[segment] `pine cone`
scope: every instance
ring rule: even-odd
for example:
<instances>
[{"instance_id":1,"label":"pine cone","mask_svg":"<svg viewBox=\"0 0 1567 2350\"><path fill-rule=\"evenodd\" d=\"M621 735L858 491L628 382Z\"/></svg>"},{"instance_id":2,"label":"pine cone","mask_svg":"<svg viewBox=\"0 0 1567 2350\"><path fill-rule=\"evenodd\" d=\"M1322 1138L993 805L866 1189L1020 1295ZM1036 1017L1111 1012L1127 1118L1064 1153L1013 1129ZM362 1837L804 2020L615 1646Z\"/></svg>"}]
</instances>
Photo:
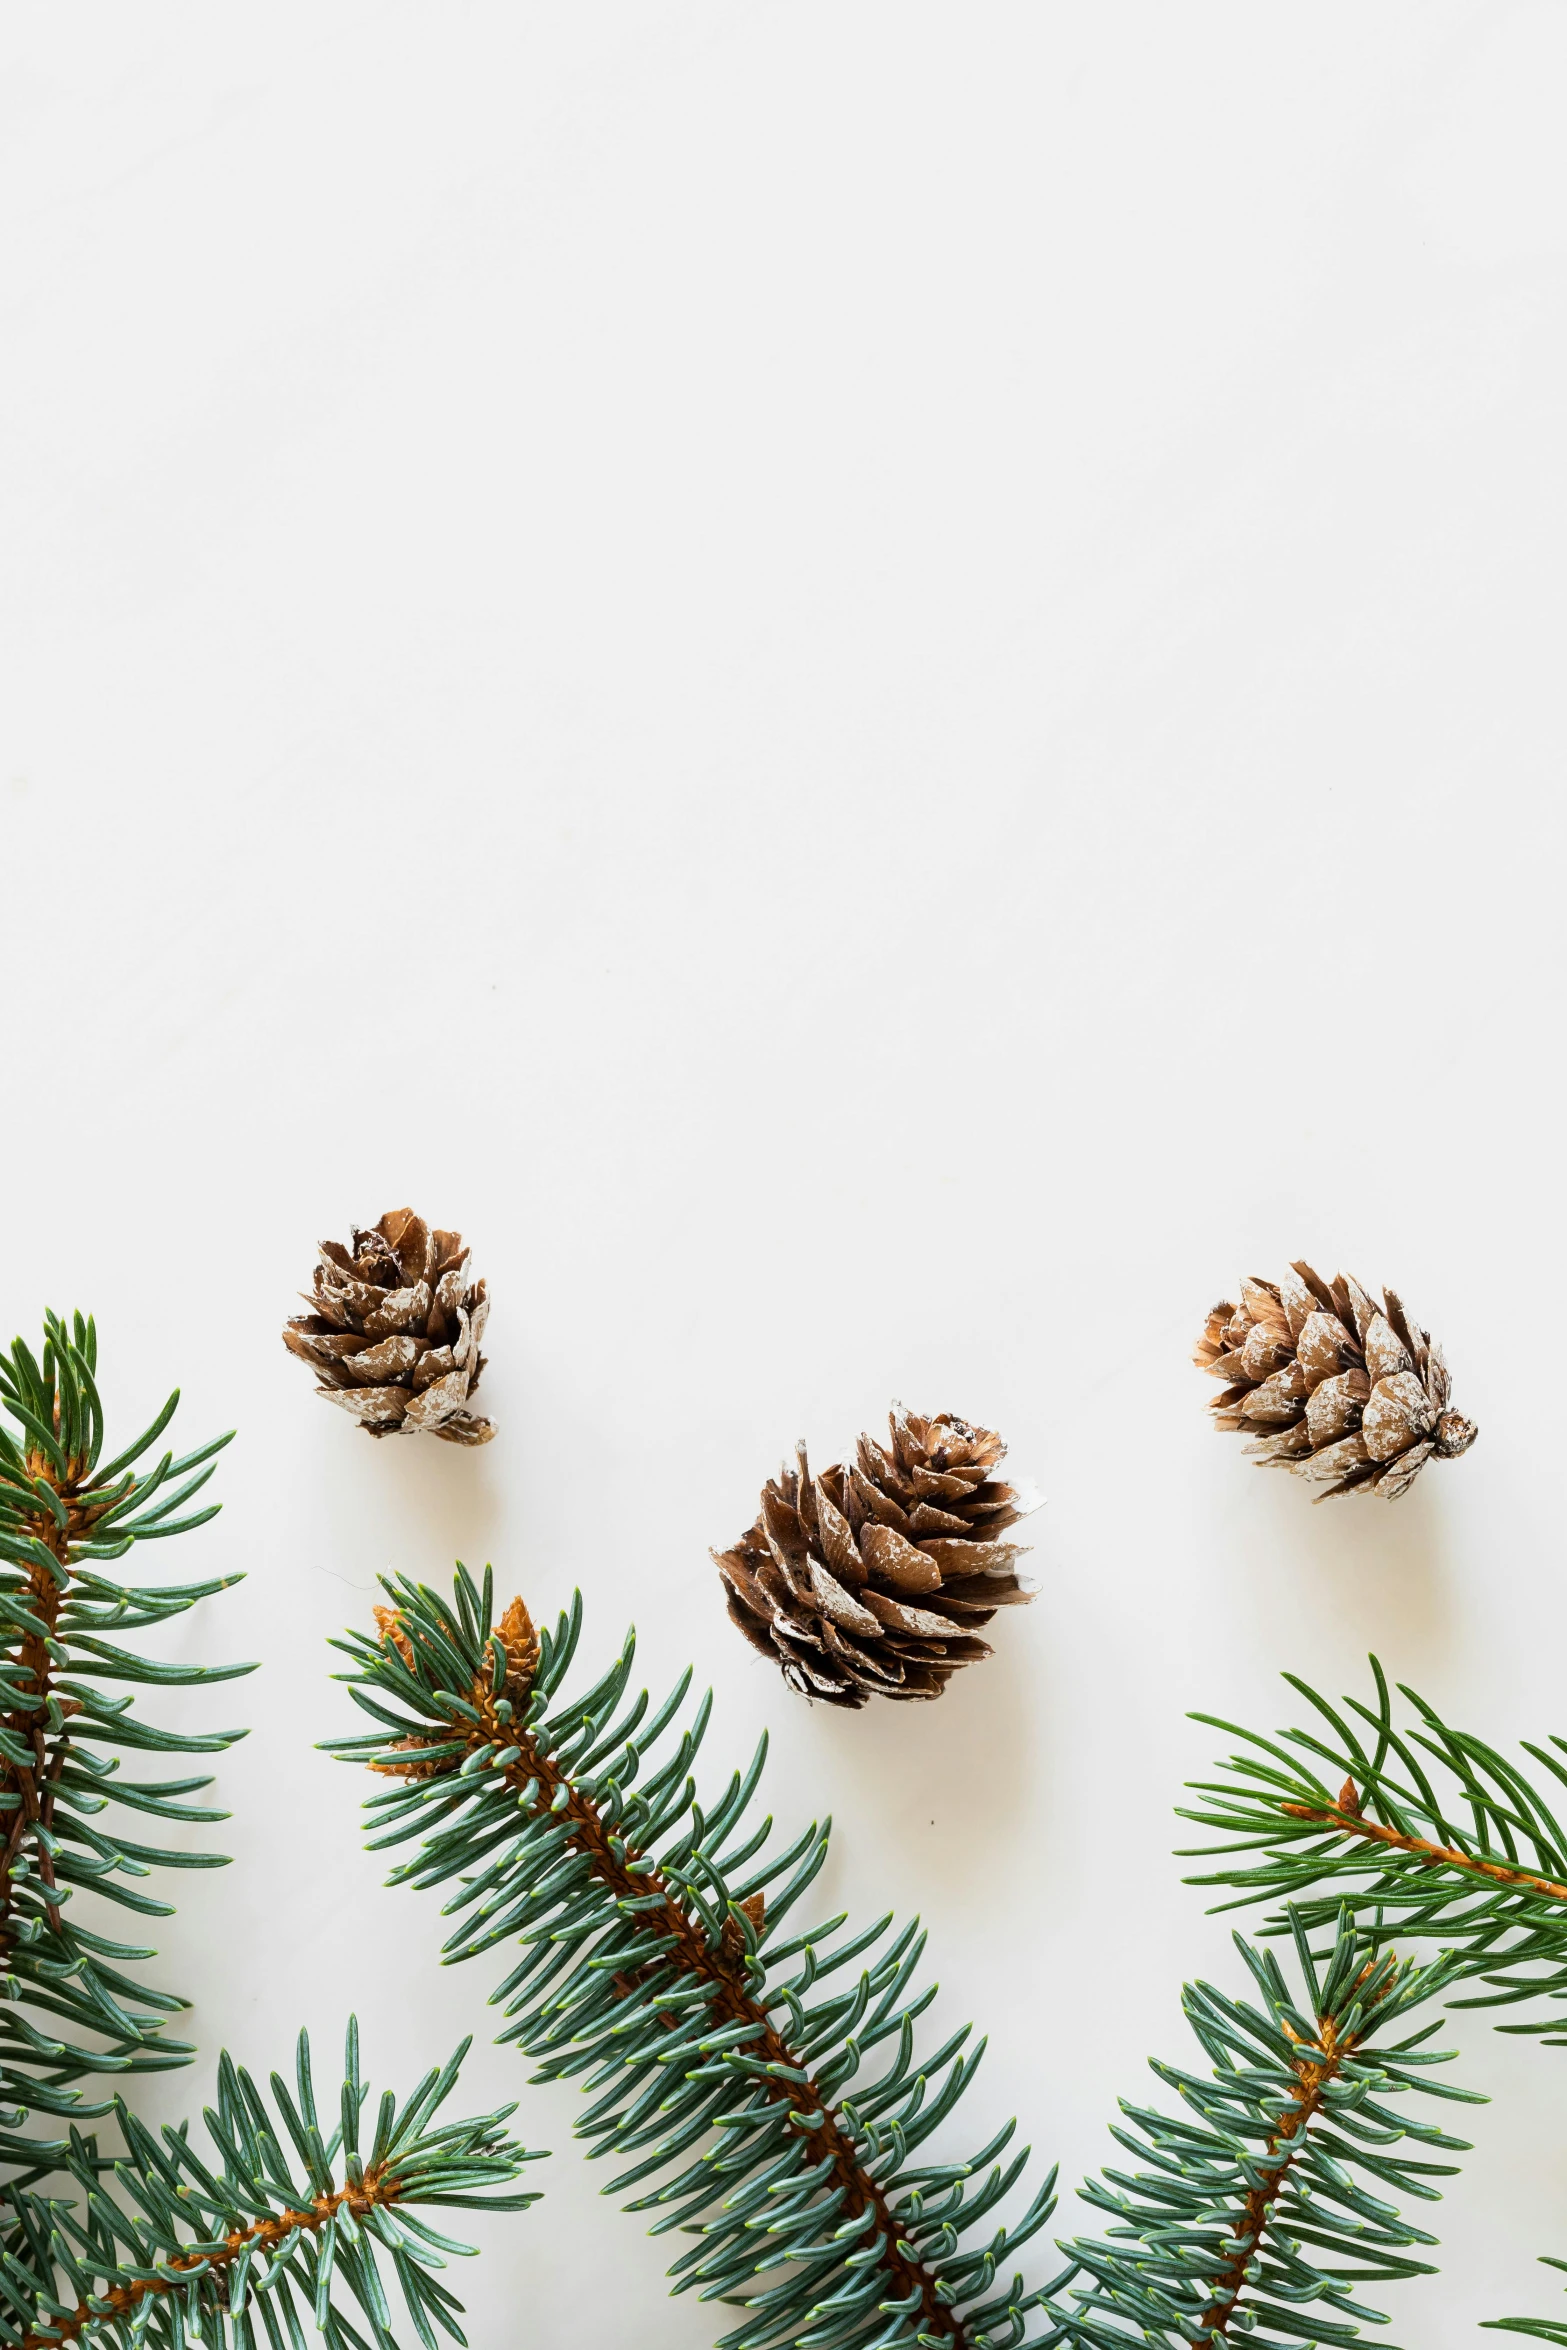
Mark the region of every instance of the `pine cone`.
<instances>
[{"instance_id":1,"label":"pine cone","mask_svg":"<svg viewBox=\"0 0 1567 2350\"><path fill-rule=\"evenodd\" d=\"M1455 1458L1474 1444L1476 1425L1449 1407L1450 1378L1440 1347L1412 1320L1395 1292L1385 1289L1381 1311L1354 1278L1341 1276L1329 1284L1301 1261L1277 1285L1257 1279L1242 1282L1242 1304L1222 1301L1212 1309L1192 1360L1228 1385L1211 1406L1218 1427L1253 1434L1247 1453L1267 1465L1282 1465L1329 1484L1319 1500L1362 1488L1393 1499L1407 1490L1429 1457Z\"/></svg>"},{"instance_id":2,"label":"pine cone","mask_svg":"<svg viewBox=\"0 0 1567 2350\"><path fill-rule=\"evenodd\" d=\"M478 1346L488 1312L485 1282L468 1283L468 1252L458 1232L432 1231L410 1209L388 1212L372 1230L353 1230L351 1248L323 1241L308 1315L291 1319L282 1333L286 1345L316 1371L319 1393L350 1412L373 1437L426 1430L449 1442L474 1446L491 1440L494 1424L466 1409L486 1364Z\"/></svg>"},{"instance_id":3,"label":"pine cone","mask_svg":"<svg viewBox=\"0 0 1567 2350\"><path fill-rule=\"evenodd\" d=\"M902 1700L937 1697L958 1668L992 1653L975 1635L997 1609L1032 1597L1014 1570L1020 1548L997 1539L1024 1514L1016 1489L991 1477L1006 1448L998 1436L947 1414L925 1420L898 1407L890 1418L890 1451L862 1436L854 1466L835 1465L813 1478L803 1443L797 1446L798 1466L766 1484L757 1521L730 1551L715 1554L732 1620L797 1691L856 1709L872 1694Z\"/></svg>"}]
</instances>

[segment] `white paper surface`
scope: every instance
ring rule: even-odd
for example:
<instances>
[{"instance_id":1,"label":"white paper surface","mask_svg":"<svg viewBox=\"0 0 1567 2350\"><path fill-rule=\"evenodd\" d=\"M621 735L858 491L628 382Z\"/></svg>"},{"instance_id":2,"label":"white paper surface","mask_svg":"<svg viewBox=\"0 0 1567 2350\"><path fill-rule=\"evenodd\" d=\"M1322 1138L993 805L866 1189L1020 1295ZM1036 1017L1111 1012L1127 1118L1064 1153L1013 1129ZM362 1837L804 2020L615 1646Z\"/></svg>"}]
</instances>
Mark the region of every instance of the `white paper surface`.
<instances>
[{"instance_id":1,"label":"white paper surface","mask_svg":"<svg viewBox=\"0 0 1567 2350\"><path fill-rule=\"evenodd\" d=\"M770 1723L779 1823L836 1815L833 1894L926 1917L946 2026L971 2015L992 2040L963 2134L1015 2109L1072 2190L1154 2052L1183 2059L1182 1976L1236 1977L1224 1926L1181 1881L1171 1806L1219 1745L1185 1710L1290 1721L1280 1670L1360 1689L1366 1650L1495 1741L1567 1729L1555 1260L1561 1213L1561 846L1567 14L1547 6L763 5L172 8L14 7L1 31L2 898L8 981L5 1332L80 1301L98 1312L110 1406L124 1431L179 1381L190 1442L233 1420L220 1520L156 1564L249 1579L183 1627L180 1654L263 1659L260 1675L164 1712L255 1727L218 1771L233 1869L179 1880L162 1975L193 1990L202 2065L145 2089L149 2113L194 2110L221 2044L270 2067L306 2019L330 2047L355 2004L374 2076L402 2083L472 2030L471 2101L518 2093L549 2197L463 2273L473 2342L700 2350L718 2313L664 2297L664 2259L571 2144L574 2090L529 2091L484 2002L499 1964L442 1973L433 1899L385 1892L357 1837L358 1784L311 1745L352 1725L325 1643L391 1566L438 1578L459 1554L549 1611L580 1581L602 1657L632 1616L661 1685L690 1657L716 1688L715 1777ZM998 1425L1051 1503L1031 1524L1040 1594L938 1706L837 1718L799 1703L727 1627L707 1546L732 1540L797 1434L826 1462L898 1397ZM1398 1287L1444 1342L1480 1443L1392 1507L1311 1500L1210 1432L1188 1350L1213 1297L1300 1254ZM487 1450L370 1441L319 1402L276 1336L320 1238L403 1203L468 1234L492 1289ZM1396 2339L1453 2350L1486 2315L1567 2312L1540 2252L1567 2253L1560 2059L1463 2018L1464 2079L1492 2090L1463 2179L1436 2210L1442 2277L1387 2296Z\"/></svg>"}]
</instances>

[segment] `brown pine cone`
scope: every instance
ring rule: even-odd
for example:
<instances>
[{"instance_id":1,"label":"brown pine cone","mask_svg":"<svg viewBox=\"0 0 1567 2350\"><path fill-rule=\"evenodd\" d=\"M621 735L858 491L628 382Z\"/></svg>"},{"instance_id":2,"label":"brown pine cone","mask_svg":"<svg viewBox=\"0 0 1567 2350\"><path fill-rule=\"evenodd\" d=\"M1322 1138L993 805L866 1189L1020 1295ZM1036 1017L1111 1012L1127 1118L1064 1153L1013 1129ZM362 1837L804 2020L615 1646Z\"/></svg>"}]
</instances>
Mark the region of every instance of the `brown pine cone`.
<instances>
[{"instance_id":1,"label":"brown pine cone","mask_svg":"<svg viewBox=\"0 0 1567 2350\"><path fill-rule=\"evenodd\" d=\"M1024 1514L1018 1491L991 1476L1006 1449L999 1437L946 1414L927 1420L897 1408L890 1419L890 1450L862 1436L853 1466L835 1465L813 1478L802 1442L796 1469L786 1468L764 1488L758 1520L731 1550L715 1555L732 1620L802 1694L856 1709L872 1694L900 1700L937 1697L957 1669L992 1652L975 1634L999 1608L1033 1597L1014 1571L1020 1548L997 1539Z\"/></svg>"},{"instance_id":2,"label":"brown pine cone","mask_svg":"<svg viewBox=\"0 0 1567 2350\"><path fill-rule=\"evenodd\" d=\"M1242 1302L1221 1301L1212 1310L1192 1360L1227 1385L1211 1406L1218 1427L1252 1434L1249 1456L1329 1483L1319 1500L1362 1488L1393 1499L1407 1490L1429 1457L1455 1458L1473 1445L1478 1429L1449 1405L1450 1377L1440 1348L1410 1316L1394 1291L1384 1290L1381 1310L1352 1276L1327 1282L1301 1261L1277 1285L1256 1278L1242 1282Z\"/></svg>"},{"instance_id":3,"label":"brown pine cone","mask_svg":"<svg viewBox=\"0 0 1567 2350\"><path fill-rule=\"evenodd\" d=\"M291 1319L282 1333L285 1344L316 1371L319 1393L346 1410L374 1437L426 1430L449 1442L474 1446L491 1440L494 1424L466 1409L486 1363L478 1347L488 1311L485 1282L469 1282L469 1253L459 1233L429 1229L410 1209L385 1214L372 1230L353 1230L350 1247L323 1241L308 1315Z\"/></svg>"}]
</instances>

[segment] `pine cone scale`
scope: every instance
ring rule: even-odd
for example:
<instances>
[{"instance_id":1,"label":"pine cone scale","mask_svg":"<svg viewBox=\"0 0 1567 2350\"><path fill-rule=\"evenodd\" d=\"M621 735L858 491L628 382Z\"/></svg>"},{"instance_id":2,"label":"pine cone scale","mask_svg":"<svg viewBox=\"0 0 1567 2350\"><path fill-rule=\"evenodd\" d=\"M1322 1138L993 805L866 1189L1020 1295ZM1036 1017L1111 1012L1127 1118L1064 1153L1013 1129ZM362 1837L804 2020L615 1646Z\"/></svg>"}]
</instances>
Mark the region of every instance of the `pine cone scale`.
<instances>
[{"instance_id":1,"label":"pine cone scale","mask_svg":"<svg viewBox=\"0 0 1567 2350\"><path fill-rule=\"evenodd\" d=\"M818 1481L813 1489L816 1526L830 1567L842 1581L857 1586L866 1581L865 1564L856 1546L850 1521L836 1506Z\"/></svg>"},{"instance_id":2,"label":"pine cone scale","mask_svg":"<svg viewBox=\"0 0 1567 2350\"><path fill-rule=\"evenodd\" d=\"M952 1577L967 1576L1003 1577L1010 1574L1013 1561L1021 1554L1020 1546L981 1538L962 1542L938 1535L920 1544L922 1554L934 1561L950 1590Z\"/></svg>"},{"instance_id":3,"label":"pine cone scale","mask_svg":"<svg viewBox=\"0 0 1567 2350\"><path fill-rule=\"evenodd\" d=\"M422 1330L429 1320L432 1298L428 1283L421 1283L415 1287L380 1293L378 1304L364 1316L363 1326L367 1335L373 1339Z\"/></svg>"},{"instance_id":4,"label":"pine cone scale","mask_svg":"<svg viewBox=\"0 0 1567 2350\"><path fill-rule=\"evenodd\" d=\"M395 1381L404 1372L410 1370L419 1356L419 1348L411 1337L400 1334L382 1338L353 1355L340 1357L351 1377L368 1385Z\"/></svg>"},{"instance_id":5,"label":"pine cone scale","mask_svg":"<svg viewBox=\"0 0 1567 2350\"><path fill-rule=\"evenodd\" d=\"M408 1399L405 1390L398 1386L366 1387L342 1386L318 1389L326 1398L349 1412L374 1433L379 1432L373 1423L400 1420Z\"/></svg>"},{"instance_id":6,"label":"pine cone scale","mask_svg":"<svg viewBox=\"0 0 1567 2350\"><path fill-rule=\"evenodd\" d=\"M907 1532L912 1536L938 1536L948 1534L963 1536L968 1532L967 1521L952 1513L933 1508L928 1501L922 1500L909 1517Z\"/></svg>"},{"instance_id":7,"label":"pine cone scale","mask_svg":"<svg viewBox=\"0 0 1567 2350\"><path fill-rule=\"evenodd\" d=\"M1371 1383L1366 1371L1352 1370L1327 1376L1308 1396L1305 1421L1313 1450L1319 1450L1351 1431L1359 1422L1362 1410L1371 1393Z\"/></svg>"},{"instance_id":8,"label":"pine cone scale","mask_svg":"<svg viewBox=\"0 0 1567 2350\"><path fill-rule=\"evenodd\" d=\"M861 1536L861 1553L870 1572L880 1576L898 1591L929 1591L939 1589L943 1580L940 1566L927 1552L891 1527L875 1522L864 1529Z\"/></svg>"},{"instance_id":9,"label":"pine cone scale","mask_svg":"<svg viewBox=\"0 0 1567 2350\"><path fill-rule=\"evenodd\" d=\"M360 1331L344 1330L319 1334L308 1346L302 1342L294 1347L303 1359L310 1360L313 1354L319 1359L332 1360L342 1367L346 1376L352 1376L349 1365L369 1351L372 1342Z\"/></svg>"},{"instance_id":10,"label":"pine cone scale","mask_svg":"<svg viewBox=\"0 0 1567 2350\"><path fill-rule=\"evenodd\" d=\"M1354 1362L1357 1351L1348 1331L1335 1315L1318 1310L1307 1318L1297 1343L1297 1358L1312 1385L1337 1373L1345 1364Z\"/></svg>"},{"instance_id":11,"label":"pine cone scale","mask_svg":"<svg viewBox=\"0 0 1567 2350\"><path fill-rule=\"evenodd\" d=\"M333 1316L339 1327L348 1327L350 1323L362 1330L368 1318L379 1310L386 1294L384 1290L370 1283L354 1279L333 1284L324 1292L319 1285L316 1293L318 1304L324 1294L330 1299L329 1311L336 1309Z\"/></svg>"},{"instance_id":12,"label":"pine cone scale","mask_svg":"<svg viewBox=\"0 0 1567 2350\"><path fill-rule=\"evenodd\" d=\"M1429 1433L1437 1417L1419 1381L1407 1370L1380 1379L1373 1388L1364 1412L1361 1431L1369 1456L1379 1461L1392 1459Z\"/></svg>"},{"instance_id":13,"label":"pine cone scale","mask_svg":"<svg viewBox=\"0 0 1567 2350\"><path fill-rule=\"evenodd\" d=\"M809 1584L812 1594L831 1622L841 1627L875 1637L879 1629L878 1617L853 1598L826 1569L814 1561L808 1561Z\"/></svg>"},{"instance_id":14,"label":"pine cone scale","mask_svg":"<svg viewBox=\"0 0 1567 2350\"><path fill-rule=\"evenodd\" d=\"M867 1586L865 1602L875 1624L925 1637L944 1638L952 1629L949 1620L928 1610L919 1609Z\"/></svg>"}]
</instances>

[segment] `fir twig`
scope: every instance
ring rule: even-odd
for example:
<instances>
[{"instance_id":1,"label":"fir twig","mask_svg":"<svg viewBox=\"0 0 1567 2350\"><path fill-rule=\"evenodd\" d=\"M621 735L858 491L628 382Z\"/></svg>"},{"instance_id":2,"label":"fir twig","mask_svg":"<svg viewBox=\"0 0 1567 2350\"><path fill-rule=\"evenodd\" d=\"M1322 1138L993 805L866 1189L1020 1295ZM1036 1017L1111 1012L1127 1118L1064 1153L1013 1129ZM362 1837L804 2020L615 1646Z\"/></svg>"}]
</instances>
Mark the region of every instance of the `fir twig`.
<instances>
[{"instance_id":1,"label":"fir twig","mask_svg":"<svg viewBox=\"0 0 1567 2350\"><path fill-rule=\"evenodd\" d=\"M1206 1984L1188 1985L1182 2005L1213 2071L1205 2077L1156 2061L1151 2068L1187 2107L1180 2117L1123 2102L1116 2140L1152 2169L1110 2172L1084 2186L1083 2197L1117 2222L1109 2238L1075 2240L1061 2247L1089 2282L1059 2314L1063 2331L1081 2350L1214 2349L1226 2342L1344 2344L1382 2314L1361 2304L1349 2288L1434 2273L1408 2251L1435 2239L1399 2216L1384 2191L1436 2200L1432 2179L1452 2175L1454 2165L1414 2158L1403 2145L1444 2153L1467 2151L1466 2143L1385 2103L1410 2091L1478 2103L1475 2095L1424 2078L1426 2068L1450 2059L1422 2049L1434 2026L1394 2040L1393 2029L1451 1979L1447 1960L1423 1968L1401 1961L1356 1930L1347 1911L1321 1971L1300 1928L1295 1937L1303 1990L1292 1991L1274 1954L1236 1939L1261 2005L1234 2000Z\"/></svg>"},{"instance_id":2,"label":"fir twig","mask_svg":"<svg viewBox=\"0 0 1567 2350\"><path fill-rule=\"evenodd\" d=\"M678 1719L690 1673L648 1722L645 1692L621 1715L634 1641L586 1695L555 1703L580 1635L581 1603L539 1642L519 1601L494 1628L491 1591L459 1567L452 1606L404 1578L389 1582L379 1637L347 1637L354 1698L380 1727L370 1737L330 1741L331 1749L401 1783L371 1799L381 1845L426 1836L391 1881L422 1885L460 1880L447 1912L467 1914L445 1947L453 1961L517 1939L525 1951L493 1995L512 2019L503 2035L543 2060L539 2079L578 2074L602 2094L578 2125L598 2154L634 2151L639 2158L605 2192L662 2180L628 2206L659 2211L655 2233L680 2228L698 2240L674 2265L675 2286L746 2309L725 2350L914 2350L1039 2350L1056 2328L1024 2344L1041 2293L996 2278L1054 2208L1052 2172L1019 2219L977 2244L962 2241L1020 2179L1028 2149L1001 2163L1014 2123L967 2162L922 2164L915 2152L948 2115L980 2061L962 2029L916 2070L914 2024L935 1993L911 1989L924 1941L915 1924L890 1938L891 1918L844 1937L842 1916L784 1942L779 1930L826 1858L826 1829L811 1826L780 1856L760 1859L772 1825L746 1822L767 1744L709 1812L687 1774L707 1723L708 1701L635 1793L649 1751ZM811 1986L859 1957L868 1960L847 1987L807 2007ZM861 2080L863 2060L890 2040L892 2061L877 2079Z\"/></svg>"},{"instance_id":3,"label":"fir twig","mask_svg":"<svg viewBox=\"0 0 1567 2350\"><path fill-rule=\"evenodd\" d=\"M1310 1932L1350 1908L1369 1947L1383 1947L1395 1932L1439 1944L1447 1982L1482 1980L1485 1992L1449 2002L1456 2008L1502 2007L1540 1998L1567 2001L1567 1840L1552 1808L1567 1780L1567 1739L1522 1743L1546 1784L1475 1735L1451 1726L1413 1688L1397 1685L1412 1718L1399 1719L1382 1665L1373 1657L1374 1703L1347 1697L1337 1709L1296 1675L1284 1676L1315 1712L1316 1727L1287 1729L1271 1740L1211 1714L1193 1716L1246 1742L1219 1780L1193 1783L1207 1803L1180 1815L1227 1834L1226 1844L1189 1851L1187 1857L1219 1858L1222 1866L1188 1881L1237 1889L1232 1907L1284 1897L1286 1906L1266 1920L1265 1933ZM1519 2317L1490 2324L1567 2346L1567 2323ZM1500 2026L1555 2047L1567 2046L1567 2023L1559 2017Z\"/></svg>"},{"instance_id":4,"label":"fir twig","mask_svg":"<svg viewBox=\"0 0 1567 2350\"><path fill-rule=\"evenodd\" d=\"M125 2350L148 2343L167 2350L254 2350L257 2316L271 2350L303 2350L297 2301L333 2350L365 2350L364 2339L338 2306L346 2286L376 2350L392 2350L391 2309L376 2250L389 2258L406 2310L427 2350L436 2350L436 2327L461 2344L460 2303L435 2277L450 2255L473 2251L411 2216L417 2206L514 2212L538 2199L531 2193L505 2193L531 2155L503 2130L514 2105L477 2119L437 2123L469 2042L401 2104L384 2093L368 2148L361 2143L360 2119L371 2091L360 2079L357 2024L349 2023L342 2090L324 2117L317 2109L307 2034L299 2034L293 2090L274 2072L271 2109L248 2072L220 2058L217 2106L204 2114L211 2155L198 2155L184 2127L152 2132L117 2101L115 2111L127 2149L107 2180L95 2144L73 2133L67 2169L83 2192L81 2203L32 2197L25 2220L33 2258L19 2290L14 2259L0 2263L0 2339L12 2350Z\"/></svg>"},{"instance_id":5,"label":"fir twig","mask_svg":"<svg viewBox=\"0 0 1567 2350\"><path fill-rule=\"evenodd\" d=\"M1374 1703L1348 1697L1340 1710L1292 1674L1284 1677L1317 1714L1315 1729L1291 1728L1272 1740L1208 1713L1192 1717L1244 1740L1220 1779L1192 1783L1206 1802L1179 1815L1226 1834L1225 1844L1187 1849L1185 1856L1220 1860L1220 1866L1187 1881L1235 1888L1238 1898L1223 1908L1282 1898L1288 1907L1268 1918L1265 1933L1285 1933L1293 1910L1313 1929L1329 1924L1348 1900L1370 1936L1430 1939L1454 1954L1454 1976L1484 1979L1491 1989L1454 2005L1500 2006L1538 1998L1567 1999L1567 1840L1543 1785L1482 1740L1450 1725L1414 1690L1398 1685L1413 1720L1400 1721L1384 1671L1373 1657ZM1567 1741L1553 1735L1547 1747L1525 1742L1524 1751L1556 1787L1567 1786ZM1558 2020L1502 2026L1567 2046L1567 2025Z\"/></svg>"},{"instance_id":6,"label":"fir twig","mask_svg":"<svg viewBox=\"0 0 1567 2350\"><path fill-rule=\"evenodd\" d=\"M227 1434L185 1455L140 1465L175 1412L177 1390L136 1441L105 1463L95 1327L78 1313L70 1325L48 1314L40 1357L18 1337L0 1370L0 1464L0 1966L0 2101L0 2170L10 2191L26 2189L64 2156L64 2142L25 2135L32 2114L88 2118L108 2112L108 2103L87 2104L77 2083L95 2074L120 2075L188 2062L190 2047L165 2035L166 2017L187 2003L122 1971L153 1954L72 1919L70 1904L80 1890L141 1916L168 1915L168 1906L133 1888L154 1868L223 1866L223 1856L149 1846L110 1824L114 1810L172 1822L211 1823L227 1815L184 1800L211 1784L205 1775L153 1782L123 1779L114 1751L192 1754L222 1751L244 1732L177 1735L131 1714L131 1696L109 1694L116 1683L174 1686L232 1678L254 1668L157 1664L107 1636L162 1625L235 1578L161 1588L118 1582L105 1569L137 1545L202 1525L218 1506L187 1507L207 1482Z\"/></svg>"}]
</instances>

